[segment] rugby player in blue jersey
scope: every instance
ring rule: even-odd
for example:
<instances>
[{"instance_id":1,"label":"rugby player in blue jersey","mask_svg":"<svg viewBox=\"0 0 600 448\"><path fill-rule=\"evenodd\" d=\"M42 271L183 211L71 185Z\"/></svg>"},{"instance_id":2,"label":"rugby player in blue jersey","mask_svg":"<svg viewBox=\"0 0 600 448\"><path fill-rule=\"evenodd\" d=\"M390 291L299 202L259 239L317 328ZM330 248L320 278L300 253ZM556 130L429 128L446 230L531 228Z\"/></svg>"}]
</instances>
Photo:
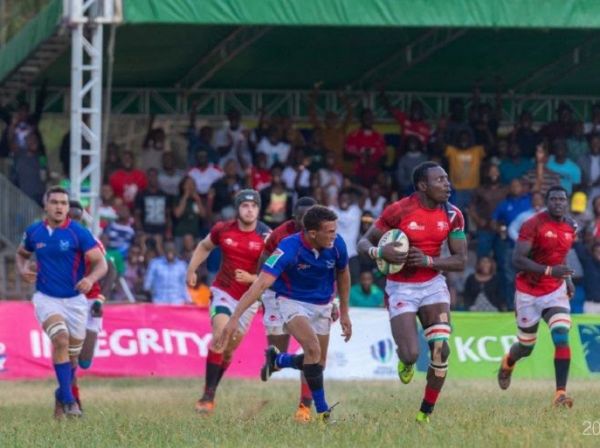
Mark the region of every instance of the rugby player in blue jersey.
<instances>
[{"instance_id":1,"label":"rugby player in blue jersey","mask_svg":"<svg viewBox=\"0 0 600 448\"><path fill-rule=\"evenodd\" d=\"M46 219L33 224L26 229L22 242L17 251L16 260L19 273L26 282L36 283L36 291L32 298L36 317L52 343L53 349L52 358L59 387L55 393L55 418L81 416L81 412L72 392L73 373L85 338L89 307L86 295L95 283L107 273L107 263L93 235L81 225L69 219L69 196L67 191L59 187L51 187L44 196ZM35 269L30 259L35 254L38 265ZM90 267L86 275L86 263Z\"/></svg>"},{"instance_id":2,"label":"rugby player in blue jersey","mask_svg":"<svg viewBox=\"0 0 600 448\"><path fill-rule=\"evenodd\" d=\"M288 331L301 345L304 353L299 355L280 353L273 345L266 350L267 377L272 371L283 368L294 368L302 371L310 388L317 412L317 419L325 423L331 422L331 409L325 398L323 379L323 371L327 354L331 321L331 310L336 288L340 298L340 321L345 341L349 340L352 333L351 321L348 312L350 278L346 245L341 237L337 235L337 215L326 207L315 205L307 211L303 220L304 230L282 240L276 249L265 262L257 279L243 296L226 326L216 343L220 347L226 346L230 338L237 331L239 320L245 310L258 300L267 288L275 290L279 303L279 310Z\"/></svg>"}]
</instances>

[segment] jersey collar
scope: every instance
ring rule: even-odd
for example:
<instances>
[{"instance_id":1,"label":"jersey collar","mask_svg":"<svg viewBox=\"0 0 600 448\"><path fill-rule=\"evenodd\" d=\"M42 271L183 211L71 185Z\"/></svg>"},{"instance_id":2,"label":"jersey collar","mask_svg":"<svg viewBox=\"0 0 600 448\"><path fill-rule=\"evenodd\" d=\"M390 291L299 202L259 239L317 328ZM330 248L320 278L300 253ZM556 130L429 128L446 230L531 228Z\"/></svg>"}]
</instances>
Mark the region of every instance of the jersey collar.
<instances>
[{"instance_id":1,"label":"jersey collar","mask_svg":"<svg viewBox=\"0 0 600 448\"><path fill-rule=\"evenodd\" d=\"M63 224L57 227L57 228L64 229L68 227L71 222L71 218L67 217ZM46 219L44 219L44 225L49 228L49 221Z\"/></svg>"},{"instance_id":2,"label":"jersey collar","mask_svg":"<svg viewBox=\"0 0 600 448\"><path fill-rule=\"evenodd\" d=\"M314 254L315 258L319 258L320 254L320 253L317 249L313 248L307 240L306 240L304 232L303 231L300 235L300 239L303 246Z\"/></svg>"}]
</instances>

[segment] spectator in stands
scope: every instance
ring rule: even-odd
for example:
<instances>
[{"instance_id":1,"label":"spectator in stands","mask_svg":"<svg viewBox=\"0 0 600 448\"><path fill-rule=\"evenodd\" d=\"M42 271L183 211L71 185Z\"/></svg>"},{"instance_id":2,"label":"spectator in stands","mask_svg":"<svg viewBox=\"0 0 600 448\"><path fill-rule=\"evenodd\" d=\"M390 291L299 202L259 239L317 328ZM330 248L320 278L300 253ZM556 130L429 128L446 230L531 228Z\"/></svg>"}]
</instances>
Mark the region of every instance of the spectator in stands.
<instances>
[{"instance_id":1,"label":"spectator in stands","mask_svg":"<svg viewBox=\"0 0 600 448\"><path fill-rule=\"evenodd\" d=\"M312 173L316 173L325 166L325 159L327 151L324 146L323 141L323 130L319 128L314 129L311 137L308 143L304 148L305 157L309 160L308 170Z\"/></svg>"},{"instance_id":2,"label":"spectator in stands","mask_svg":"<svg viewBox=\"0 0 600 448\"><path fill-rule=\"evenodd\" d=\"M364 271L360 273L359 282L353 285L350 290L350 299L349 303L351 307L366 307L379 308L384 306L384 293L378 286L374 284L373 274L369 271Z\"/></svg>"},{"instance_id":3,"label":"spectator in stands","mask_svg":"<svg viewBox=\"0 0 600 448\"><path fill-rule=\"evenodd\" d=\"M267 168L271 169L274 164L285 164L287 162L291 148L289 144L281 140L282 136L280 127L272 124L267 131L267 135L260 140L257 147L257 154L262 153L267 156Z\"/></svg>"},{"instance_id":4,"label":"spectator in stands","mask_svg":"<svg viewBox=\"0 0 600 448\"><path fill-rule=\"evenodd\" d=\"M100 228L104 230L110 223L116 221L117 217L116 208L117 204L117 200L114 195L114 192L110 184L103 184L101 188L100 200L100 204L98 210L98 215L100 219ZM123 204L123 200L119 199L119 204Z\"/></svg>"},{"instance_id":5,"label":"spectator in stands","mask_svg":"<svg viewBox=\"0 0 600 448\"><path fill-rule=\"evenodd\" d=\"M263 153L258 153L256 157L256 163L251 167L249 175L251 181L251 185L254 190L259 191L271 185L272 177L270 170L267 167L267 155Z\"/></svg>"},{"instance_id":6,"label":"spectator in stands","mask_svg":"<svg viewBox=\"0 0 600 448\"><path fill-rule=\"evenodd\" d=\"M136 196L139 192L145 190L147 186L147 178L145 172L134 167L134 154L130 151L124 151L121 158L121 162L122 168L114 172L111 176L109 182L112 187L116 197L122 198L127 206L133 207Z\"/></svg>"},{"instance_id":7,"label":"spectator in stands","mask_svg":"<svg viewBox=\"0 0 600 448\"><path fill-rule=\"evenodd\" d=\"M163 241L164 238L170 239L172 235L171 206L171 202L168 195L159 188L158 171L154 168L150 168L147 173L148 183L147 189L139 193L136 198L135 205L135 214L136 230L144 232L145 236L153 238L156 242L159 252L162 253Z\"/></svg>"},{"instance_id":8,"label":"spectator in stands","mask_svg":"<svg viewBox=\"0 0 600 448\"><path fill-rule=\"evenodd\" d=\"M541 135L551 141L558 139L565 140L572 136L573 132L574 124L572 116L572 111L571 107L564 103L561 103L557 110L557 120L546 124L540 131Z\"/></svg>"},{"instance_id":9,"label":"spectator in stands","mask_svg":"<svg viewBox=\"0 0 600 448\"><path fill-rule=\"evenodd\" d=\"M368 195L362 195L360 207L364 212L369 212L374 218L378 218L381 214L388 201L387 202L387 198L382 195L381 188L379 184L375 183L371 185L368 191Z\"/></svg>"},{"instance_id":10,"label":"spectator in stands","mask_svg":"<svg viewBox=\"0 0 600 448\"><path fill-rule=\"evenodd\" d=\"M515 127L512 134L512 140L517 143L521 151L521 155L526 159L533 159L535 155L537 146L541 143L541 136L533 128L533 118L530 112L524 110L519 117L519 121Z\"/></svg>"},{"instance_id":11,"label":"spectator in stands","mask_svg":"<svg viewBox=\"0 0 600 448\"><path fill-rule=\"evenodd\" d=\"M146 271L144 255L140 246L134 243L130 248L125 264L124 271L122 276L129 290L136 301L146 301L143 284ZM128 299L122 287L118 287L114 298L121 301Z\"/></svg>"},{"instance_id":12,"label":"spectator in stands","mask_svg":"<svg viewBox=\"0 0 600 448\"><path fill-rule=\"evenodd\" d=\"M213 145L216 149L219 155L219 166L223 168L228 160L235 160L237 173L242 174L245 168L251 165L252 159L248 147L248 132L241 123L241 113L235 109L231 109L227 114L228 124L224 127L216 131L214 138Z\"/></svg>"},{"instance_id":13,"label":"spectator in stands","mask_svg":"<svg viewBox=\"0 0 600 448\"><path fill-rule=\"evenodd\" d=\"M221 168L209 162L207 149L199 147L196 153L197 159L197 165L188 172L188 176L194 180L198 194L203 195L207 194L212 184L222 177L223 177L224 173Z\"/></svg>"},{"instance_id":14,"label":"spectator in stands","mask_svg":"<svg viewBox=\"0 0 600 448\"><path fill-rule=\"evenodd\" d=\"M546 165L548 169L558 174L561 178L560 185L567 190L569 196L573 190L573 189L581 183L581 170L577 164L571 160L567 158L567 145L565 141L561 139L557 139L552 142L553 155L549 159Z\"/></svg>"},{"instance_id":15,"label":"spectator in stands","mask_svg":"<svg viewBox=\"0 0 600 448\"><path fill-rule=\"evenodd\" d=\"M265 137L267 136L270 125L271 127L271 122L270 118L267 114L266 110L264 107L259 110L259 114L257 124L250 134L248 140L249 146L252 150L252 154L256 157L256 151L258 143Z\"/></svg>"},{"instance_id":16,"label":"spectator in stands","mask_svg":"<svg viewBox=\"0 0 600 448\"><path fill-rule=\"evenodd\" d=\"M43 207L43 197L46 190L46 181L48 177L45 157L41 155L38 137L35 132L30 132L25 138L26 150L15 155L14 160L14 184L18 187L29 197L39 205Z\"/></svg>"},{"instance_id":17,"label":"spectator in stands","mask_svg":"<svg viewBox=\"0 0 600 448\"><path fill-rule=\"evenodd\" d=\"M234 160L229 159L224 167L224 176L214 182L209 189L208 195L207 206L213 216L220 220L234 219L236 212L234 205L234 199L237 192L246 187L245 180L237 174L236 164Z\"/></svg>"},{"instance_id":18,"label":"spectator in stands","mask_svg":"<svg viewBox=\"0 0 600 448\"><path fill-rule=\"evenodd\" d=\"M535 167L527 172L524 176L523 179L529 186L530 191L538 191L545 195L548 190L553 186L559 186L561 181L560 175L551 170L547 167L548 155L545 143L540 143L537 148L535 155Z\"/></svg>"},{"instance_id":19,"label":"spectator in stands","mask_svg":"<svg viewBox=\"0 0 600 448\"><path fill-rule=\"evenodd\" d=\"M585 124L584 129L586 135L594 134L596 133L600 133L600 103L596 103L592 106L591 111L592 117L591 122Z\"/></svg>"},{"instance_id":20,"label":"spectator in stands","mask_svg":"<svg viewBox=\"0 0 600 448\"><path fill-rule=\"evenodd\" d=\"M343 239L346 244L352 283L353 284L357 282L360 274L360 263L357 250L362 212L360 208L357 204L353 203L352 198L348 192L342 191L339 196L337 206L329 206L338 215L337 226L337 232Z\"/></svg>"},{"instance_id":21,"label":"spectator in stands","mask_svg":"<svg viewBox=\"0 0 600 448\"><path fill-rule=\"evenodd\" d=\"M468 214L476 226L477 232L477 256L480 257L488 256L491 252L497 239L497 235L492 224L492 216L498 204L506 198L508 192L508 188L500 184L500 171L496 165L490 164L486 169L483 178L483 182L481 186L475 190L472 201L468 208Z\"/></svg>"},{"instance_id":22,"label":"spectator in stands","mask_svg":"<svg viewBox=\"0 0 600 448\"><path fill-rule=\"evenodd\" d=\"M474 141L475 145L480 145L487 149L490 154L496 146L497 133L499 124L497 118L501 113L501 98L499 90L496 96L496 104L494 109L488 102L481 102L480 93L480 87L476 84L473 91L473 95L469 117L470 126L473 131Z\"/></svg>"},{"instance_id":23,"label":"spectator in stands","mask_svg":"<svg viewBox=\"0 0 600 448\"><path fill-rule=\"evenodd\" d=\"M324 192L325 200L324 205L332 205L337 203L338 196L343 184L343 175L341 171L336 168L335 156L332 151L327 151L325 158L325 166L319 170L318 174L319 178L319 183Z\"/></svg>"},{"instance_id":24,"label":"spectator in stands","mask_svg":"<svg viewBox=\"0 0 600 448\"><path fill-rule=\"evenodd\" d=\"M495 269L495 262L489 257L485 256L478 259L476 267L476 271L467 278L463 294L465 308L470 311L503 311L507 308L501 293L500 280L496 274Z\"/></svg>"},{"instance_id":25,"label":"spectator in stands","mask_svg":"<svg viewBox=\"0 0 600 448\"><path fill-rule=\"evenodd\" d=\"M178 193L179 184L184 175L183 171L175 167L175 158L173 152L164 152L162 156L162 168L159 172L158 179L159 188L168 195L173 197L177 195Z\"/></svg>"},{"instance_id":26,"label":"spectator in stands","mask_svg":"<svg viewBox=\"0 0 600 448\"><path fill-rule=\"evenodd\" d=\"M583 157L589 153L589 144L587 139L584 133L584 125L582 121L577 121L574 126L574 130L573 134L566 142L568 150L567 155L570 160L576 163Z\"/></svg>"},{"instance_id":27,"label":"spectator in stands","mask_svg":"<svg viewBox=\"0 0 600 448\"><path fill-rule=\"evenodd\" d=\"M578 160L578 165L581 169L582 175L582 187L590 197L594 197L600 194L600 134L593 134L589 136L590 144L590 152Z\"/></svg>"},{"instance_id":28,"label":"spectator in stands","mask_svg":"<svg viewBox=\"0 0 600 448\"><path fill-rule=\"evenodd\" d=\"M473 131L467 122L465 116L465 108L463 100L459 98L455 98L450 101L449 110L449 116L446 121L445 119L441 122L444 133L438 136L438 140L440 138L444 145L454 145L459 141L461 132L467 132L469 136L470 141L473 141Z\"/></svg>"},{"instance_id":29,"label":"spectator in stands","mask_svg":"<svg viewBox=\"0 0 600 448\"><path fill-rule=\"evenodd\" d=\"M281 117L280 122L282 133L282 142L289 144L291 148L303 147L307 144L302 134L296 127L291 117L286 115Z\"/></svg>"},{"instance_id":30,"label":"spectator in stands","mask_svg":"<svg viewBox=\"0 0 600 448\"><path fill-rule=\"evenodd\" d=\"M500 173L500 180L503 185L509 185L513 179L520 179L529 171L533 169L535 165L533 159L525 157L521 154L521 149L517 141L514 141L508 144L508 157L502 159L499 167Z\"/></svg>"},{"instance_id":31,"label":"spectator in stands","mask_svg":"<svg viewBox=\"0 0 600 448\"><path fill-rule=\"evenodd\" d=\"M455 191L455 205L464 211L470 203L474 190L480 186L480 172L485 153L483 146L477 145L473 145L471 135L468 131L464 130L459 132L456 146L449 145L446 149L445 154L449 163L449 175L452 186Z\"/></svg>"},{"instance_id":32,"label":"spectator in stands","mask_svg":"<svg viewBox=\"0 0 600 448\"><path fill-rule=\"evenodd\" d=\"M575 250L583 268L583 285L585 294L584 313L600 313L600 242L594 242L591 248L591 251L587 249L583 242L579 241L574 244Z\"/></svg>"},{"instance_id":33,"label":"spectator in stands","mask_svg":"<svg viewBox=\"0 0 600 448\"><path fill-rule=\"evenodd\" d=\"M147 172L151 167L158 171L162 166L162 161L163 155L166 151L166 133L162 127L154 127L155 119L155 115L151 115L148 126L147 132L142 146L141 169Z\"/></svg>"},{"instance_id":34,"label":"spectator in stands","mask_svg":"<svg viewBox=\"0 0 600 448\"><path fill-rule=\"evenodd\" d=\"M353 115L353 109L352 105L346 96L340 94L338 97L339 101L343 104L346 112L343 120L341 123L338 116L334 111L326 111L323 122L318 118L316 103L319 91L319 84L315 84L314 88L309 97L309 119L315 131L319 129L322 133L322 144L326 151L331 151L334 157L334 166L345 175L351 175L353 167L351 161L345 157L346 137Z\"/></svg>"},{"instance_id":35,"label":"spectator in stands","mask_svg":"<svg viewBox=\"0 0 600 448\"><path fill-rule=\"evenodd\" d=\"M164 244L165 255L154 259L150 263L144 279L144 290L150 293L151 299L154 304L167 305L181 305L192 302L186 284L187 264L176 257L175 244L168 242Z\"/></svg>"},{"instance_id":36,"label":"spectator in stands","mask_svg":"<svg viewBox=\"0 0 600 448\"><path fill-rule=\"evenodd\" d=\"M417 137L413 135L408 135L404 140L404 154L399 158L396 176L396 181L400 189L401 196L405 196L411 194L413 190L412 175L414 168L423 162L427 161L428 159L427 155L423 152L424 146L421 140Z\"/></svg>"},{"instance_id":37,"label":"spectator in stands","mask_svg":"<svg viewBox=\"0 0 600 448\"><path fill-rule=\"evenodd\" d=\"M369 185L372 181L382 170L382 163L386 153L386 144L382 135L373 129L373 114L371 109L365 108L361 114L361 127L348 135L346 142L346 153L355 159L354 170L354 176L359 183L363 185Z\"/></svg>"},{"instance_id":38,"label":"spectator in stands","mask_svg":"<svg viewBox=\"0 0 600 448\"><path fill-rule=\"evenodd\" d=\"M393 107L388 97L383 89L380 92L380 97L388 113L394 117L400 128L401 141L401 145L405 146L407 137L416 137L423 147L428 144L431 133L430 125L424 120L423 104L416 99L411 102L408 114L400 109Z\"/></svg>"},{"instance_id":39,"label":"spectator in stands","mask_svg":"<svg viewBox=\"0 0 600 448\"><path fill-rule=\"evenodd\" d=\"M106 252L105 257L108 263L110 264L108 273L109 279L104 278L102 281L102 289L110 288L110 292L121 290L119 279L125 274L125 262L120 252L114 249L108 248L109 240L107 235L103 233L100 237L100 240L104 247ZM110 300L120 300L118 294L112 295L113 294L107 295L103 292L106 298Z\"/></svg>"},{"instance_id":40,"label":"spectator in stands","mask_svg":"<svg viewBox=\"0 0 600 448\"><path fill-rule=\"evenodd\" d=\"M196 189L194 180L191 177L187 176L181 180L179 187L179 194L173 203L173 233L176 245L180 252L183 247L183 239L185 235L191 235L196 239L201 236L201 231L204 226L205 219L208 217L208 212L201 198Z\"/></svg>"},{"instance_id":41,"label":"spectator in stands","mask_svg":"<svg viewBox=\"0 0 600 448\"><path fill-rule=\"evenodd\" d=\"M578 191L573 193L571 197L571 216L576 222L578 226L578 233L581 235L591 226L594 219L593 214L587 210L588 200L587 196L583 191Z\"/></svg>"},{"instance_id":42,"label":"spectator in stands","mask_svg":"<svg viewBox=\"0 0 600 448\"><path fill-rule=\"evenodd\" d=\"M293 152L291 158L291 163L282 171L282 179L288 189L296 192L299 197L310 195L310 173L308 169L310 162L305 156L304 150L298 147Z\"/></svg>"},{"instance_id":43,"label":"spectator in stands","mask_svg":"<svg viewBox=\"0 0 600 448\"><path fill-rule=\"evenodd\" d=\"M207 151L209 163L218 164L219 160L219 155L216 149L212 145L214 132L211 126L202 126L198 132L196 129L196 117L198 102L194 101L192 104L190 112L190 120L188 128L185 134L188 140L187 157L187 162L188 166L195 166L197 159L197 152L200 148Z\"/></svg>"},{"instance_id":44,"label":"spectator in stands","mask_svg":"<svg viewBox=\"0 0 600 448\"><path fill-rule=\"evenodd\" d=\"M594 217L591 225L590 225L586 234L586 242L595 242L600 241L600 196L595 196L592 201L592 208Z\"/></svg>"},{"instance_id":45,"label":"spectator in stands","mask_svg":"<svg viewBox=\"0 0 600 448\"><path fill-rule=\"evenodd\" d=\"M127 253L135 237L135 231L131 224L131 214L128 206L124 204L117 207L117 220L109 224L103 232L108 236L108 243L107 248L118 250L125 259L127 257Z\"/></svg>"},{"instance_id":46,"label":"spectator in stands","mask_svg":"<svg viewBox=\"0 0 600 448\"><path fill-rule=\"evenodd\" d=\"M123 168L122 167L119 146L113 142L109 142L107 146L106 155L103 171L103 182L108 183L113 173Z\"/></svg>"},{"instance_id":47,"label":"spectator in stands","mask_svg":"<svg viewBox=\"0 0 600 448\"><path fill-rule=\"evenodd\" d=\"M507 228L508 236L513 243L513 244L517 242L520 229L523 223L534 215L540 212L544 209L545 205L545 199L543 195L539 192L533 192L531 195L531 207L527 210L520 212L510 223Z\"/></svg>"},{"instance_id":48,"label":"spectator in stands","mask_svg":"<svg viewBox=\"0 0 600 448\"><path fill-rule=\"evenodd\" d=\"M261 215L266 223L273 229L290 218L292 213L293 197L294 193L286 188L282 178L282 170L280 165L274 165L271 171L272 175L272 182L270 186L265 188L260 192L261 196Z\"/></svg>"}]
</instances>

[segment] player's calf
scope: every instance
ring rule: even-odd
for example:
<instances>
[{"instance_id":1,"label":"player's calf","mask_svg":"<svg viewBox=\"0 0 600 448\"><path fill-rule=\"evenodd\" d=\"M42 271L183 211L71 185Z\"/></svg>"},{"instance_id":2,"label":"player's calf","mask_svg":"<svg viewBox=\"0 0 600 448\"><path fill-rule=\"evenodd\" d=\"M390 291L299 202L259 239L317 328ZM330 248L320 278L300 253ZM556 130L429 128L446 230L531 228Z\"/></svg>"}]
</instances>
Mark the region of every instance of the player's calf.
<instances>
[{"instance_id":1,"label":"player's calf","mask_svg":"<svg viewBox=\"0 0 600 448\"><path fill-rule=\"evenodd\" d=\"M571 354L568 336L571 325L571 316L567 313L556 313L549 318L548 323L550 330L553 343L555 347L554 361L556 384L556 391L565 393L566 389L568 375L570 364ZM572 407L572 399L571 404Z\"/></svg>"},{"instance_id":2,"label":"player's calf","mask_svg":"<svg viewBox=\"0 0 600 448\"><path fill-rule=\"evenodd\" d=\"M515 364L519 359L530 356L533 350L537 340L537 326L530 329L526 329L518 328L517 341L511 347L508 353L503 356L497 377L499 387L503 390L510 388L511 379Z\"/></svg>"},{"instance_id":3,"label":"player's calf","mask_svg":"<svg viewBox=\"0 0 600 448\"><path fill-rule=\"evenodd\" d=\"M423 416L429 416L433 411L446 377L448 366L448 360L450 352L450 348L448 342L451 331L451 327L449 323L445 322L438 322L424 329L424 333L430 350L430 364L427 375L427 383L417 420L420 421L425 421Z\"/></svg>"}]
</instances>

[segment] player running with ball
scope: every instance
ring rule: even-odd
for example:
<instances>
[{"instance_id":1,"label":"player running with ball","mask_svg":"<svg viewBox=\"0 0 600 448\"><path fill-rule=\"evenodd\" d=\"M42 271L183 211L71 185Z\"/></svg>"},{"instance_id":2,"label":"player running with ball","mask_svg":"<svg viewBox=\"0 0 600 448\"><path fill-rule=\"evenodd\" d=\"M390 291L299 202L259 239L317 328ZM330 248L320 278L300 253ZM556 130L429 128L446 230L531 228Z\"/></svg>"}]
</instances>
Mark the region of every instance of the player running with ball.
<instances>
[{"instance_id":1,"label":"player running with ball","mask_svg":"<svg viewBox=\"0 0 600 448\"><path fill-rule=\"evenodd\" d=\"M426 161L415 168L413 175L413 184L416 192L388 206L359 242L358 251L375 259L382 258L390 264L406 264L402 270L387 277L386 289L392 334L396 344L399 359L398 372L403 384L411 382L419 352L418 331L415 318L419 317L430 351L430 363L424 397L416 420L420 422L428 422L445 380L448 366L450 326L450 295L442 271L462 271L465 267L467 255L467 245L464 229L464 220L460 210L448 202L451 188L447 173L436 163ZM379 239L390 229L399 229L407 235L410 245L409 253L400 253L397 249L398 241L378 248ZM446 240L451 256L441 257L441 248Z\"/></svg>"},{"instance_id":2,"label":"player running with ball","mask_svg":"<svg viewBox=\"0 0 600 448\"><path fill-rule=\"evenodd\" d=\"M517 335L518 339L511 347L508 354L504 356L498 375L499 387L504 390L510 386L511 376L517 361L531 354L537 339L537 331L539 322L542 318L548 325L555 348L554 360L556 384L556 392L553 402L554 406L572 407L574 400L565 394L570 363L570 350L568 335L571 326L570 307L569 299L574 293L574 286L571 280L572 269L563 263L576 237L577 226L574 220L566 216L568 209L568 194L564 188L557 186L549 189L546 195L547 210L535 215L525 222L521 228L513 257L514 266L520 271L516 278L515 306L518 331Z\"/></svg>"},{"instance_id":3,"label":"player running with ball","mask_svg":"<svg viewBox=\"0 0 600 448\"><path fill-rule=\"evenodd\" d=\"M257 279L243 296L216 344L217 347L225 347L236 332L245 310L250 309L267 289L271 288L276 292L282 317L288 331L301 345L304 353L300 355L281 353L273 346L266 353L267 368L266 377L270 376L272 371L283 368L302 370L312 394L317 412L317 419L325 423L331 422L331 408L326 401L323 382L323 371L327 354L331 321L331 310L336 284L340 299L340 320L345 340L349 340L352 332L348 309L350 278L346 246L342 238L337 234L337 214L325 207L317 205L308 210L303 218L304 231L284 239L266 261Z\"/></svg>"}]
</instances>

